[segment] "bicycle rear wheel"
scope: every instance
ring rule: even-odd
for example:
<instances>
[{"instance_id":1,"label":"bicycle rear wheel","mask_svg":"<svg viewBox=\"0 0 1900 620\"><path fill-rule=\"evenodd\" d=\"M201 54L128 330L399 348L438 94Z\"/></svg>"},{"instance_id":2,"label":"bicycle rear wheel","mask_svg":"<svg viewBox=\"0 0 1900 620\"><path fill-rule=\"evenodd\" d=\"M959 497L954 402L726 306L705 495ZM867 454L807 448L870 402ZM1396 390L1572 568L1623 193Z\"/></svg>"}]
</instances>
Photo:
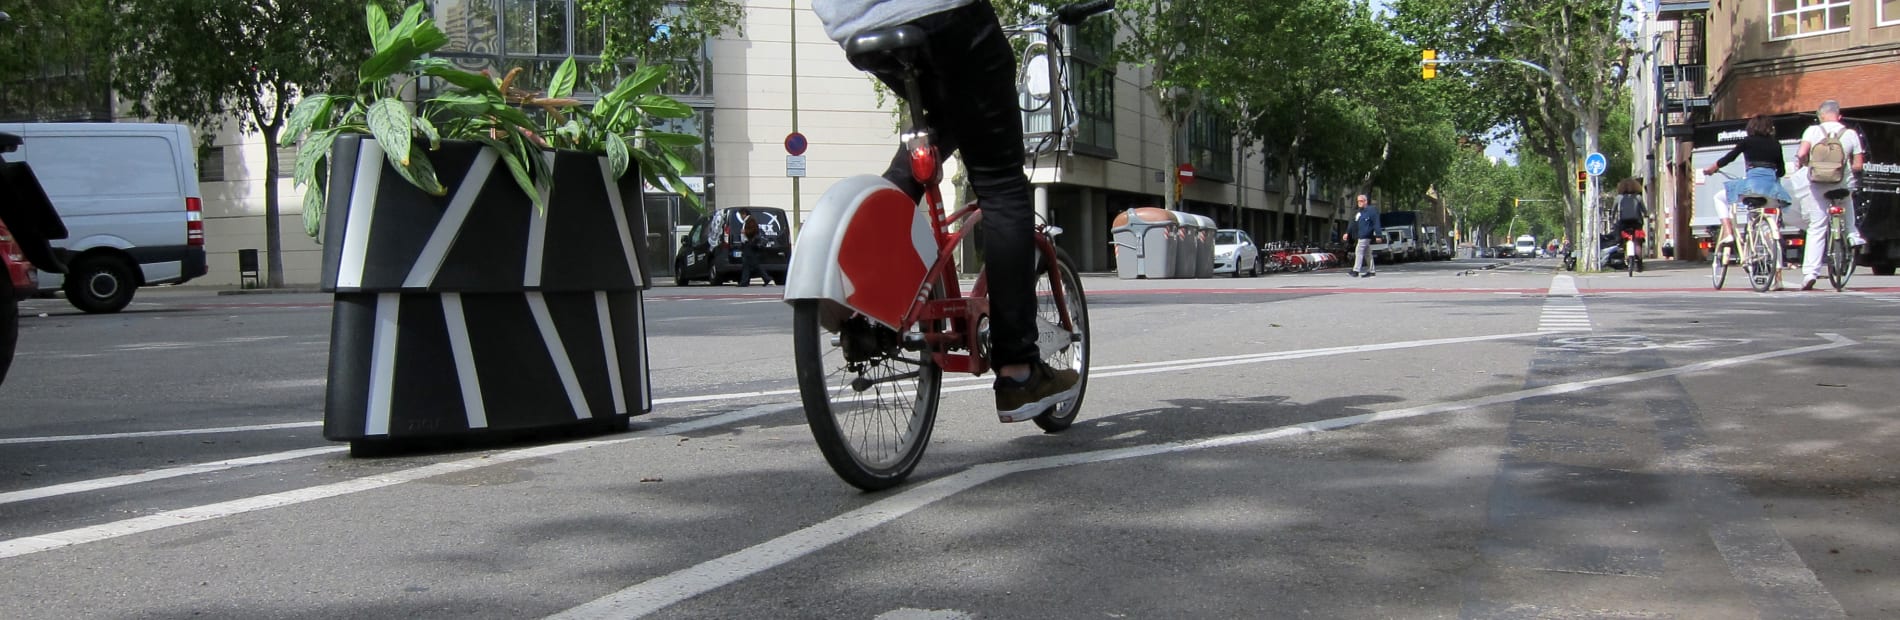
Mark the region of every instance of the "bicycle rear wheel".
<instances>
[{"instance_id":1,"label":"bicycle rear wheel","mask_svg":"<svg viewBox=\"0 0 1900 620\"><path fill-rule=\"evenodd\" d=\"M1830 283L1837 292L1843 291L1855 268L1855 250L1849 245L1848 224L1843 216L1830 216L1832 220L1827 241L1828 245L1827 254Z\"/></svg>"},{"instance_id":2,"label":"bicycle rear wheel","mask_svg":"<svg viewBox=\"0 0 1900 620\"><path fill-rule=\"evenodd\" d=\"M904 335L857 315L843 320L835 330L824 327L822 302L804 299L794 303L794 354L802 402L810 429L829 466L846 482L870 492L901 484L921 460L933 427L941 389L941 370L927 350L906 350ZM921 334L922 329L914 327L909 334Z\"/></svg>"},{"instance_id":3,"label":"bicycle rear wheel","mask_svg":"<svg viewBox=\"0 0 1900 620\"><path fill-rule=\"evenodd\" d=\"M1085 295L1074 269L1072 260L1059 247L1055 253L1057 260L1055 268L1044 270L1037 280L1037 301L1038 345L1045 363L1055 370L1074 369L1079 375L1074 398L1059 403L1033 420L1044 432L1055 433L1069 428L1075 419L1085 394L1089 377L1089 327ZM1060 278L1063 291L1063 304L1059 307L1052 284Z\"/></svg>"},{"instance_id":4,"label":"bicycle rear wheel","mask_svg":"<svg viewBox=\"0 0 1900 620\"><path fill-rule=\"evenodd\" d=\"M1634 277L1637 272L1637 266L1640 256L1638 252L1636 243L1632 240L1625 243L1625 256L1624 261L1627 274L1630 277Z\"/></svg>"},{"instance_id":5,"label":"bicycle rear wheel","mask_svg":"<svg viewBox=\"0 0 1900 620\"><path fill-rule=\"evenodd\" d=\"M1751 287L1757 292L1767 292L1777 284L1782 261L1780 249L1779 234L1768 217L1758 216L1751 220L1748 243L1749 249L1747 256Z\"/></svg>"}]
</instances>

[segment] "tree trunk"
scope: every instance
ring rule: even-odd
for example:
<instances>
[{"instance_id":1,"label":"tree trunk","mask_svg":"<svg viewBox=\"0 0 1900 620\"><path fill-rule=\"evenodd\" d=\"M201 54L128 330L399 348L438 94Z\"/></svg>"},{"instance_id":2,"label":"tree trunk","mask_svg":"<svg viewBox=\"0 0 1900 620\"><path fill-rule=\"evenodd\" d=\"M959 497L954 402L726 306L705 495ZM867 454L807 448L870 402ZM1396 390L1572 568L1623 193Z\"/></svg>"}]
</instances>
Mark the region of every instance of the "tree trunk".
<instances>
[{"instance_id":1,"label":"tree trunk","mask_svg":"<svg viewBox=\"0 0 1900 620\"><path fill-rule=\"evenodd\" d=\"M264 193L265 203L266 253L267 259L266 286L271 288L284 287L284 273L281 243L279 193L279 165L278 126L266 125L260 128L266 149L266 168Z\"/></svg>"}]
</instances>

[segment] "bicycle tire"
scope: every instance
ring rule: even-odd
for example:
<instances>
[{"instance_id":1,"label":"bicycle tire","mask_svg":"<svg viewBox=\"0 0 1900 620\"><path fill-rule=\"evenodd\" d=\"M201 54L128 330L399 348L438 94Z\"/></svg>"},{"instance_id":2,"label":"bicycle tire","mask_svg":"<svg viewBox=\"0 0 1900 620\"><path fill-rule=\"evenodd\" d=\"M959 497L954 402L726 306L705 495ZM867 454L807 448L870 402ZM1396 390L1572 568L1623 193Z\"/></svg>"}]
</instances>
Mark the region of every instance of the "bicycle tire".
<instances>
[{"instance_id":1,"label":"bicycle tire","mask_svg":"<svg viewBox=\"0 0 1900 620\"><path fill-rule=\"evenodd\" d=\"M891 344L902 340L896 332L859 317L845 318L836 332L824 328L821 321L824 310L819 300L801 300L794 302L794 354L801 398L808 425L828 465L846 482L865 491L878 491L901 484L919 463L929 441L941 393L941 369L927 351L909 352L918 358L909 364L918 373L908 400L898 393L906 382L899 380L872 385L864 390L855 390L851 382L884 367L901 349L889 345L856 361L846 358L843 342ZM884 380L913 371L884 372ZM883 437L885 431L895 432L894 437ZM871 394L869 403L862 395Z\"/></svg>"},{"instance_id":2,"label":"bicycle tire","mask_svg":"<svg viewBox=\"0 0 1900 620\"><path fill-rule=\"evenodd\" d=\"M1087 312L1086 297L1070 257L1058 247L1055 253L1057 259L1053 269L1044 270L1038 279L1037 294L1037 320L1039 328L1046 329L1045 322L1060 327L1060 308L1056 305L1053 293L1052 278L1059 278L1063 285L1070 322L1075 327L1067 344L1051 354L1045 354L1044 361L1055 369L1075 369L1079 375L1074 398L1057 404L1032 420L1046 433L1056 433L1068 429L1076 418L1086 392L1089 375L1089 321Z\"/></svg>"},{"instance_id":3,"label":"bicycle tire","mask_svg":"<svg viewBox=\"0 0 1900 620\"><path fill-rule=\"evenodd\" d=\"M1828 245L1827 254L1830 283L1837 292L1843 291L1855 268L1855 258L1853 249L1849 242L1847 224L1842 216L1831 215L1831 225L1827 241Z\"/></svg>"},{"instance_id":4,"label":"bicycle tire","mask_svg":"<svg viewBox=\"0 0 1900 620\"><path fill-rule=\"evenodd\" d=\"M1712 246L1711 257L1711 277L1714 290L1719 290L1723 289L1729 268L1724 244L1720 243L1718 236L1718 242Z\"/></svg>"},{"instance_id":5,"label":"bicycle tire","mask_svg":"<svg viewBox=\"0 0 1900 620\"><path fill-rule=\"evenodd\" d=\"M1756 292L1765 293L1773 288L1779 276L1780 264L1778 232L1767 217L1758 215L1750 222L1748 264L1751 288Z\"/></svg>"},{"instance_id":6,"label":"bicycle tire","mask_svg":"<svg viewBox=\"0 0 1900 620\"><path fill-rule=\"evenodd\" d=\"M1625 242L1625 258L1624 256L1625 267L1628 277L1635 277L1637 270L1637 262L1639 259L1639 255L1636 250L1636 245L1633 240Z\"/></svg>"}]
</instances>

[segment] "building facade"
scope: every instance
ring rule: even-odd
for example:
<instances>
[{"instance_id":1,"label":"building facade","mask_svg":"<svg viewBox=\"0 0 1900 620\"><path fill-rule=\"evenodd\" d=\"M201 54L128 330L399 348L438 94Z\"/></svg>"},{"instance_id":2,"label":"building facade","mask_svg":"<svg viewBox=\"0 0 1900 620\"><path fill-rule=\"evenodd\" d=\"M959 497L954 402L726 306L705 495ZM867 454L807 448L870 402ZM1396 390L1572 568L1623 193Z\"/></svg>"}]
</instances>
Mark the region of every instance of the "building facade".
<instances>
[{"instance_id":1,"label":"building facade","mask_svg":"<svg viewBox=\"0 0 1900 620\"><path fill-rule=\"evenodd\" d=\"M808 1L742 0L746 10L741 29L706 43L700 56L678 60L666 91L698 112L669 128L705 138L692 157L698 170L686 180L707 206L772 205L798 214L809 210L833 183L850 175L883 172L897 146L899 121L895 99L880 94L874 79L848 64L839 46L826 37ZM1058 243L1089 272L1115 268L1109 229L1115 214L1131 207L1164 205L1183 162L1195 168L1194 182L1180 189L1178 209L1216 218L1222 227L1244 228L1257 240L1322 241L1351 214L1345 188L1316 181L1290 191L1269 172L1269 158L1257 146L1242 144L1230 123L1214 115L1191 115L1174 137L1149 92L1146 69L1105 62L1112 30L1070 32L1069 80L1077 102L1072 142L1032 159L1028 167L1040 214L1066 231ZM573 0L434 0L429 10L452 42L437 54L468 70L524 68L523 84L538 84L570 53L584 64L598 62L602 37L584 32L584 19ZM261 136L236 131L233 125L217 133L199 161L210 272L201 282L216 285L238 284L238 251L265 248L264 203L265 156ZM319 282L322 248L302 232L301 193L288 178L295 147L281 148L279 190L286 283ZM647 200L649 263L657 276L670 275L680 234L701 215L675 195L650 188ZM795 129L809 140L802 179L789 176L785 139ZM1051 120L1031 111L1024 116L1029 131L1051 127Z\"/></svg>"}]
</instances>

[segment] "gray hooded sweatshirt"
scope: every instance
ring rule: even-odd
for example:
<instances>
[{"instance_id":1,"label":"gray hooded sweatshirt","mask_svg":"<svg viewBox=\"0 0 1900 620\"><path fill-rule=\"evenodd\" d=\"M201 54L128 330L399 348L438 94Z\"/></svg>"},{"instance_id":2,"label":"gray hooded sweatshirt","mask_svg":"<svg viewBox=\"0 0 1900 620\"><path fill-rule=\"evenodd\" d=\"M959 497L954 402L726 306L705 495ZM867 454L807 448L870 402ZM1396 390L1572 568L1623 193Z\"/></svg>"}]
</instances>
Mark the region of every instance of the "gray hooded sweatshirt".
<instances>
[{"instance_id":1,"label":"gray hooded sweatshirt","mask_svg":"<svg viewBox=\"0 0 1900 620\"><path fill-rule=\"evenodd\" d=\"M823 24L828 38L841 43L855 36L869 31L901 25L925 16L950 10L973 4L976 0L813 0L813 9Z\"/></svg>"}]
</instances>

